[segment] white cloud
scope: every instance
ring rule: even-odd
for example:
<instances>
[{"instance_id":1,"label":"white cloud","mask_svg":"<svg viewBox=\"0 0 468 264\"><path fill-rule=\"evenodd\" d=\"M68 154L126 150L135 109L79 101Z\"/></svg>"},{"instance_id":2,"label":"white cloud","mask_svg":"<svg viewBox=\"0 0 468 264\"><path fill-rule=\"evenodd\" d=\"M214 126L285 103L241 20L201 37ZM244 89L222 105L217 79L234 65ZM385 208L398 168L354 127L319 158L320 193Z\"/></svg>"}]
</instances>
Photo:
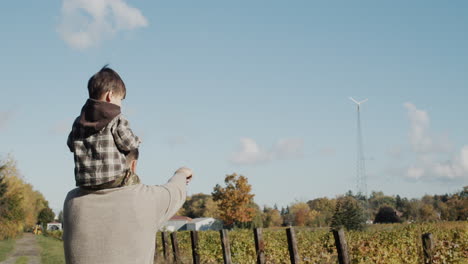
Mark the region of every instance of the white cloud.
<instances>
[{"instance_id":1,"label":"white cloud","mask_svg":"<svg viewBox=\"0 0 468 264\"><path fill-rule=\"evenodd\" d=\"M451 180L468 177L468 146L463 146L459 152L453 152L450 141L447 138L437 137L430 132L430 119L427 112L417 108L413 103L405 103L404 106L407 110L408 117L410 122L409 141L414 161L412 165L407 167L406 172L407 177L413 179L428 179Z\"/></svg>"},{"instance_id":2,"label":"white cloud","mask_svg":"<svg viewBox=\"0 0 468 264\"><path fill-rule=\"evenodd\" d=\"M407 169L407 175L409 178L418 179L424 175L424 169L416 167L411 167Z\"/></svg>"},{"instance_id":3,"label":"white cloud","mask_svg":"<svg viewBox=\"0 0 468 264\"><path fill-rule=\"evenodd\" d=\"M76 49L82 50L96 45L104 39L111 37L120 31L125 30L130 30L147 26L148 22L139 9L127 5L124 0L63 0L60 20L60 24L58 27L58 31L67 44Z\"/></svg>"},{"instance_id":4,"label":"white cloud","mask_svg":"<svg viewBox=\"0 0 468 264\"><path fill-rule=\"evenodd\" d=\"M427 112L423 110L417 109L415 105L407 101L404 105L407 110L408 116L410 123L410 129L409 133L410 141L412 147L414 151L420 153L443 152L447 152L451 150L451 145L447 139L442 137L437 137L433 135L429 132L430 122L429 116Z\"/></svg>"},{"instance_id":5,"label":"white cloud","mask_svg":"<svg viewBox=\"0 0 468 264\"><path fill-rule=\"evenodd\" d=\"M268 162L275 160L286 159L297 159L303 157L303 147L304 143L302 139L282 139L277 142L270 150L265 149L258 145L253 139L249 138L240 138L240 147L238 151L233 153L230 158L230 162L237 164L244 164L251 165L263 163Z\"/></svg>"},{"instance_id":6,"label":"white cloud","mask_svg":"<svg viewBox=\"0 0 468 264\"><path fill-rule=\"evenodd\" d=\"M303 149L304 143L303 139L280 139L273 148L271 152L271 154L274 158L279 159L295 159L302 158L303 156Z\"/></svg>"},{"instance_id":7,"label":"white cloud","mask_svg":"<svg viewBox=\"0 0 468 264\"><path fill-rule=\"evenodd\" d=\"M459 161L464 170L468 171L468 146L465 146L461 149L460 154L460 159Z\"/></svg>"}]
</instances>

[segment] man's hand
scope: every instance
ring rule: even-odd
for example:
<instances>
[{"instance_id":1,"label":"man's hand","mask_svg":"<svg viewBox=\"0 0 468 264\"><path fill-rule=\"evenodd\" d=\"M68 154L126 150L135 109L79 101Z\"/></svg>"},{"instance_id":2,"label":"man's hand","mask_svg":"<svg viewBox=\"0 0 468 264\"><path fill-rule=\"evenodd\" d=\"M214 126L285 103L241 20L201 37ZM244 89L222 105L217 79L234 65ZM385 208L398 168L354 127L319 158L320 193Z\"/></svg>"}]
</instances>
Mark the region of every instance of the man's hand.
<instances>
[{"instance_id":1,"label":"man's hand","mask_svg":"<svg viewBox=\"0 0 468 264\"><path fill-rule=\"evenodd\" d=\"M186 184L188 185L192 179L192 175L191 175L187 177L186 180Z\"/></svg>"},{"instance_id":2,"label":"man's hand","mask_svg":"<svg viewBox=\"0 0 468 264\"><path fill-rule=\"evenodd\" d=\"M182 173L186 175L186 184L187 184L192 180L193 172L192 170L186 167L182 167L175 171L176 175L178 173Z\"/></svg>"}]
</instances>

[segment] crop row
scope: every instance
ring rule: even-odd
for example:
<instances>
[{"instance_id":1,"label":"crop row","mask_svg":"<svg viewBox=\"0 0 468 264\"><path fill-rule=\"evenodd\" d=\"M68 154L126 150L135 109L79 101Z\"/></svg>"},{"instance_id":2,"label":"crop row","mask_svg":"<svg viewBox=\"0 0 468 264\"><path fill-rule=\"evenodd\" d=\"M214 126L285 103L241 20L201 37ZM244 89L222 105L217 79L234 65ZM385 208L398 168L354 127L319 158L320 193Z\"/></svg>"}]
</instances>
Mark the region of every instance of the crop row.
<instances>
[{"instance_id":1,"label":"crop row","mask_svg":"<svg viewBox=\"0 0 468 264\"><path fill-rule=\"evenodd\" d=\"M398 263L423 263L421 235L425 233L433 233L435 248L434 263L464 263L468 257L468 222L464 222L451 222L416 224L373 225L364 231L346 231L346 238L352 263L383 263L387 264ZM301 263L318 263L322 264L337 263L337 254L332 233L327 229L318 229L296 228L296 237ZM256 263L256 254L252 230L239 229L241 230L232 230L228 233L231 249L233 263ZM265 244L265 255L267 263L290 263L285 229L279 228L262 230ZM215 231L204 231L199 233L199 242L198 249L201 263L223 263L223 257L219 233ZM190 233L182 231L177 233L180 253L183 263L191 263L192 254L191 250ZM157 247L159 256L162 256L162 249L161 236L157 235Z\"/></svg>"}]
</instances>

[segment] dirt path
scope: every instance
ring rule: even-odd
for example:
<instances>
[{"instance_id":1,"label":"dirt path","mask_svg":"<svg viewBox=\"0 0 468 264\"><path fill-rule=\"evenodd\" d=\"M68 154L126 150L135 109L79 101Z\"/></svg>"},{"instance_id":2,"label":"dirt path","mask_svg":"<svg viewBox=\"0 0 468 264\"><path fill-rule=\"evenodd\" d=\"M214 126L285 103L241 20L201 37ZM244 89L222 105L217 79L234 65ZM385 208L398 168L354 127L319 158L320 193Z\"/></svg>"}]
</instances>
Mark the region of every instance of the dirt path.
<instances>
[{"instance_id":1,"label":"dirt path","mask_svg":"<svg viewBox=\"0 0 468 264\"><path fill-rule=\"evenodd\" d=\"M24 256L28 258L28 264L40 264L40 249L36 241L35 235L28 233L24 233L22 238L17 240L16 241L15 247L11 255L4 261L0 263L1 264L14 264L18 257Z\"/></svg>"}]
</instances>

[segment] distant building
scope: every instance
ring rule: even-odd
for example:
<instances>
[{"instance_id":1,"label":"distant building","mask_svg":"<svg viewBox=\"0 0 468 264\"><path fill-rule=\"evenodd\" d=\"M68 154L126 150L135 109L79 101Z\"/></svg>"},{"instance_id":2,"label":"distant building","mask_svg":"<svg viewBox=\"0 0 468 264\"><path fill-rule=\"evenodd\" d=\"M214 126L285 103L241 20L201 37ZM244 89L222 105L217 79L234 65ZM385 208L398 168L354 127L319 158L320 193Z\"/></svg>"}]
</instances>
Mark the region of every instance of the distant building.
<instances>
[{"instance_id":1,"label":"distant building","mask_svg":"<svg viewBox=\"0 0 468 264\"><path fill-rule=\"evenodd\" d=\"M184 216L178 216L176 215L169 219L160 229L160 230L164 231L168 231L172 232L175 231L179 231L186 230L186 224L193 220L192 219L192 218Z\"/></svg>"},{"instance_id":2,"label":"distant building","mask_svg":"<svg viewBox=\"0 0 468 264\"><path fill-rule=\"evenodd\" d=\"M53 223L48 223L46 228L49 232L50 231L62 230L62 224L58 222L51 222Z\"/></svg>"},{"instance_id":3,"label":"distant building","mask_svg":"<svg viewBox=\"0 0 468 264\"><path fill-rule=\"evenodd\" d=\"M223 226L221 221L213 218L197 218L193 219L188 217L182 216L173 216L170 220L165 223L160 229L162 231L167 231L171 232L176 231L183 231L187 230L194 231L219 230L221 230Z\"/></svg>"},{"instance_id":4,"label":"distant building","mask_svg":"<svg viewBox=\"0 0 468 264\"><path fill-rule=\"evenodd\" d=\"M217 230L222 230L223 226L222 222L216 219L212 218L198 218L194 219L190 222L186 224L186 230L195 231Z\"/></svg>"}]
</instances>

